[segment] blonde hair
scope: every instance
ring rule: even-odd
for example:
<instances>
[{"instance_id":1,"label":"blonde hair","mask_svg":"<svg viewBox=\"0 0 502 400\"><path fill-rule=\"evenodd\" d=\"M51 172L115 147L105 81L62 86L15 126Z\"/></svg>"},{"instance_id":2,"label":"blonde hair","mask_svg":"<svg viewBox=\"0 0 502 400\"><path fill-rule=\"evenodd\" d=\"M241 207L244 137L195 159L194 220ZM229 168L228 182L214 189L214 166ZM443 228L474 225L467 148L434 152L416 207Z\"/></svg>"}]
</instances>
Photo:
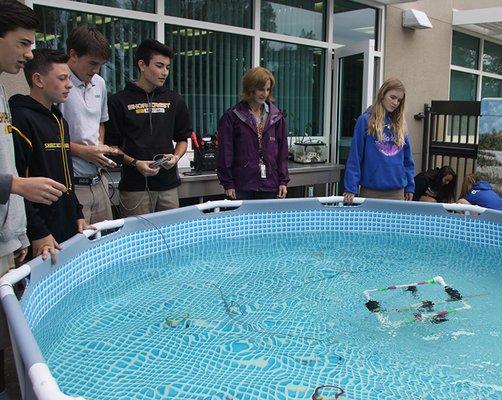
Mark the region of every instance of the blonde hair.
<instances>
[{"instance_id":1,"label":"blonde hair","mask_svg":"<svg viewBox=\"0 0 502 400\"><path fill-rule=\"evenodd\" d=\"M384 118L387 112L383 105L384 98L387 92L394 90L403 92L403 97L398 107L390 114L391 122L391 127L395 134L395 142L398 147L403 147L405 142L406 126L404 114L406 92L403 84L399 79L391 78L386 80L380 88L373 103L369 120L369 125L368 132L378 141L383 140Z\"/></svg>"},{"instance_id":2,"label":"blonde hair","mask_svg":"<svg viewBox=\"0 0 502 400\"><path fill-rule=\"evenodd\" d=\"M270 102L274 101L273 94L273 89L275 85L275 79L272 73L267 69L263 67L256 67L248 70L245 74L242 79L243 89L241 95L241 100L250 101L255 91L263 89L268 81L270 81L270 91L269 95L266 100Z\"/></svg>"},{"instance_id":3,"label":"blonde hair","mask_svg":"<svg viewBox=\"0 0 502 400\"><path fill-rule=\"evenodd\" d=\"M479 178L476 174L472 173L467 175L466 175L463 181L460 196L460 198L465 198L465 195L466 197L468 191L470 191L473 186L478 182Z\"/></svg>"}]
</instances>

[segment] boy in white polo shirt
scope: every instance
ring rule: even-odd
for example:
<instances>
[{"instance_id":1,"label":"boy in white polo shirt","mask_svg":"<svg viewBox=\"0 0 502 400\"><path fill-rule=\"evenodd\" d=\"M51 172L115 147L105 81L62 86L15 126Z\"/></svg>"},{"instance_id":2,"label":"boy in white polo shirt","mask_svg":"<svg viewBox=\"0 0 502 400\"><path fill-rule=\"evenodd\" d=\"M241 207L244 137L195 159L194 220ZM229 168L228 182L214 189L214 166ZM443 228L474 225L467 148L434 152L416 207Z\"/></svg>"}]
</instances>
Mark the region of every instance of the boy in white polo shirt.
<instances>
[{"instance_id":1,"label":"boy in white polo shirt","mask_svg":"<svg viewBox=\"0 0 502 400\"><path fill-rule=\"evenodd\" d=\"M75 181L76 195L83 207L83 211L86 222L90 224L113 219L112 211L108 191L108 181L102 173L100 169L114 167L115 163L104 155L115 151L104 144L104 122L108 121L107 94L105 83L102 77L98 75L101 67L109 59L111 52L109 44L103 35L95 26L87 25L81 25L73 30L67 38L67 49L69 57L68 65L71 71L70 77L73 87L66 102L60 105L61 111L69 126Z\"/></svg>"}]
</instances>

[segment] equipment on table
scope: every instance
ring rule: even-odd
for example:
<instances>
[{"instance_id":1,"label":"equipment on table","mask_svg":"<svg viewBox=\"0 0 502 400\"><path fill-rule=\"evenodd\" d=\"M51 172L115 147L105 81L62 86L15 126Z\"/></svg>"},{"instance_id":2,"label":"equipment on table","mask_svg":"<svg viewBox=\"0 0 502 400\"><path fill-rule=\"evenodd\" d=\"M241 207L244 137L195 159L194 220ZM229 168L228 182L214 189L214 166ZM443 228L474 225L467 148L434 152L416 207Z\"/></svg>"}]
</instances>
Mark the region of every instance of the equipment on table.
<instances>
[{"instance_id":1,"label":"equipment on table","mask_svg":"<svg viewBox=\"0 0 502 400\"><path fill-rule=\"evenodd\" d=\"M307 164L314 163L325 163L327 160L327 146L323 141L315 139L309 139L299 142L295 142L292 150L293 154L293 161L299 163Z\"/></svg>"},{"instance_id":2,"label":"equipment on table","mask_svg":"<svg viewBox=\"0 0 502 400\"><path fill-rule=\"evenodd\" d=\"M190 164L192 168L196 171L215 171L217 167L217 140L215 135L209 138L199 138L196 132L192 132L191 137L194 153L194 160Z\"/></svg>"}]
</instances>

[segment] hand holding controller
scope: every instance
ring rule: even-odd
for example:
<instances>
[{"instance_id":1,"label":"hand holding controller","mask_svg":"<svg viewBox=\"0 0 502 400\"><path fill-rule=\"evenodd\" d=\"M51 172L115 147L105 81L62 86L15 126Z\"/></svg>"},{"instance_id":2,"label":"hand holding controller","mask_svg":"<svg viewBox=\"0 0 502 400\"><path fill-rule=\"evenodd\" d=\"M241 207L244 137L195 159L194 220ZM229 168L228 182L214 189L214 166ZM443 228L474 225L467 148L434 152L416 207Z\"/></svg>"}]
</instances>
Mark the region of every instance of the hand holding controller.
<instances>
[{"instance_id":1,"label":"hand holding controller","mask_svg":"<svg viewBox=\"0 0 502 400\"><path fill-rule=\"evenodd\" d=\"M176 164L174 163L169 163L175 156L171 154L168 154L156 157L155 157L153 162L149 165L151 169L152 168L157 168L162 167L166 169L170 169L171 168Z\"/></svg>"}]
</instances>

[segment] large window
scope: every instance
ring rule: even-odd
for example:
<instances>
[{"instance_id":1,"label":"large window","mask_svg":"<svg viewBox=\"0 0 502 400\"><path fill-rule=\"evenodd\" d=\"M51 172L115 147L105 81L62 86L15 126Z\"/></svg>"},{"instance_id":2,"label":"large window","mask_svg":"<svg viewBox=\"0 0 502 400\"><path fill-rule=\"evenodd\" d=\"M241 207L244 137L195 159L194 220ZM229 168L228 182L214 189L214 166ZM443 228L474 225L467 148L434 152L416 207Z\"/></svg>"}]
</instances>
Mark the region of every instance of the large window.
<instances>
[{"instance_id":1,"label":"large window","mask_svg":"<svg viewBox=\"0 0 502 400\"><path fill-rule=\"evenodd\" d=\"M165 0L165 13L172 16L203 21L243 27L247 28L251 28L252 24L252 0L175 0Z\"/></svg>"},{"instance_id":2,"label":"large window","mask_svg":"<svg viewBox=\"0 0 502 400\"><path fill-rule=\"evenodd\" d=\"M495 73L501 75L502 75L502 46L485 40L484 44L483 65L483 70L487 72Z\"/></svg>"},{"instance_id":3,"label":"large window","mask_svg":"<svg viewBox=\"0 0 502 400\"><path fill-rule=\"evenodd\" d=\"M155 11L155 0L72 0L77 2L99 5L132 10L139 11L154 13Z\"/></svg>"},{"instance_id":4,"label":"large window","mask_svg":"<svg viewBox=\"0 0 502 400\"><path fill-rule=\"evenodd\" d=\"M453 31L452 50L452 57L451 64L474 69L478 68L480 41L478 38L455 31Z\"/></svg>"},{"instance_id":5,"label":"large window","mask_svg":"<svg viewBox=\"0 0 502 400\"><path fill-rule=\"evenodd\" d=\"M486 77L484 77L483 80L482 94L482 98L494 97L498 97L502 98L502 79L498 79Z\"/></svg>"},{"instance_id":6,"label":"large window","mask_svg":"<svg viewBox=\"0 0 502 400\"><path fill-rule=\"evenodd\" d=\"M114 93L124 87L125 83L137 77L137 70L134 65L134 50L142 40L154 37L155 27L154 23L86 13L74 11L68 11L35 5L34 9L41 21L41 26L36 35L36 47L42 47L66 50L66 39L73 28L80 24L85 23L96 25L108 40L113 48L110 61L102 68L100 73L107 83L107 88L110 93Z\"/></svg>"},{"instance_id":7,"label":"large window","mask_svg":"<svg viewBox=\"0 0 502 400\"><path fill-rule=\"evenodd\" d=\"M333 40L338 47L348 46L373 39L377 44L378 13L376 9L348 0L334 0Z\"/></svg>"},{"instance_id":8,"label":"large window","mask_svg":"<svg viewBox=\"0 0 502 400\"><path fill-rule=\"evenodd\" d=\"M473 74L466 73L457 71L451 71L450 95L450 99L454 100L475 101L477 96L477 76Z\"/></svg>"},{"instance_id":9,"label":"large window","mask_svg":"<svg viewBox=\"0 0 502 400\"><path fill-rule=\"evenodd\" d=\"M454 31L452 37L451 77L450 82L450 100L463 100L472 101L479 100L486 97L502 97L502 45L460 32Z\"/></svg>"},{"instance_id":10,"label":"large window","mask_svg":"<svg viewBox=\"0 0 502 400\"><path fill-rule=\"evenodd\" d=\"M270 69L276 77L275 97L278 106L286 111L289 130L295 136L324 136L326 140L339 128L330 120L333 92L337 84L327 54L331 57L342 46L345 51L353 46L370 45L369 40L374 40L378 49L378 11L384 7L369 7L367 1L351 0L220 0L66 0L54 3L49 0L31 0L36 12L42 21L36 36L36 46L65 49L66 39L73 28L82 23L95 24L109 41L112 48L111 60L100 71L111 94L123 88L127 82L138 78L138 71L134 63L135 52L139 44L147 38L154 38L172 47L175 53L167 86L183 96L190 110L193 128L202 135L212 135L217 129L218 121L224 111L238 101L242 88L242 76L251 67L261 65ZM494 83L486 81L484 86L492 88ZM347 89L345 98L354 98ZM362 81L362 76L355 76L357 82ZM55 8L67 5L69 9ZM358 68L353 74L362 74ZM371 71L369 81L375 75Z\"/></svg>"},{"instance_id":11,"label":"large window","mask_svg":"<svg viewBox=\"0 0 502 400\"><path fill-rule=\"evenodd\" d=\"M241 79L247 69L251 68L251 38L233 34L176 26L166 25L166 43L175 50L176 56L171 70L170 79L172 88L183 96L190 110L194 130L204 135L214 134L217 128L218 119L226 109L237 102L242 89Z\"/></svg>"},{"instance_id":12,"label":"large window","mask_svg":"<svg viewBox=\"0 0 502 400\"><path fill-rule=\"evenodd\" d=\"M318 48L274 41L262 40L261 45L261 65L269 69L274 75L276 79L276 87L274 91L278 106L286 111L289 130L296 136L314 136L323 135L323 128L324 80L324 64L325 50Z\"/></svg>"},{"instance_id":13,"label":"large window","mask_svg":"<svg viewBox=\"0 0 502 400\"><path fill-rule=\"evenodd\" d=\"M261 28L265 31L278 33L310 39L324 40L326 6L326 1L283 0L273 0L275 1L262 0L261 5Z\"/></svg>"}]
</instances>

